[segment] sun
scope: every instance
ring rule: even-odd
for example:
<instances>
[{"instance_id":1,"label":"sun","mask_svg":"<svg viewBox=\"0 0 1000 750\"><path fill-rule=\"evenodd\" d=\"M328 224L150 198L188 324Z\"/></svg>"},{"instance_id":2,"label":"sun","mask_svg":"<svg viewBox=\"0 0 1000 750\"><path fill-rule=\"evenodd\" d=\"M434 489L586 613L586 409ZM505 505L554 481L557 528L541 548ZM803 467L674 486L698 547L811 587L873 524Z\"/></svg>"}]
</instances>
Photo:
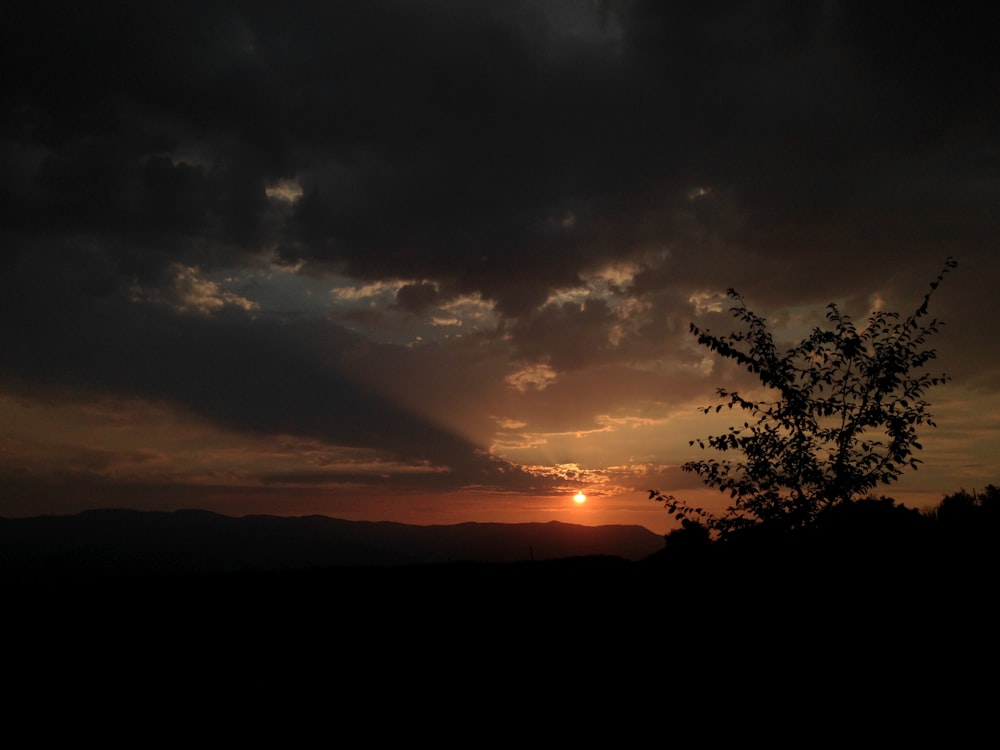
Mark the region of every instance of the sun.
<instances>
[{"instance_id":1,"label":"sun","mask_svg":"<svg viewBox=\"0 0 1000 750\"><path fill-rule=\"evenodd\" d=\"M580 492L575 495L573 499L576 504L582 504L586 502L587 498L583 492Z\"/></svg>"}]
</instances>

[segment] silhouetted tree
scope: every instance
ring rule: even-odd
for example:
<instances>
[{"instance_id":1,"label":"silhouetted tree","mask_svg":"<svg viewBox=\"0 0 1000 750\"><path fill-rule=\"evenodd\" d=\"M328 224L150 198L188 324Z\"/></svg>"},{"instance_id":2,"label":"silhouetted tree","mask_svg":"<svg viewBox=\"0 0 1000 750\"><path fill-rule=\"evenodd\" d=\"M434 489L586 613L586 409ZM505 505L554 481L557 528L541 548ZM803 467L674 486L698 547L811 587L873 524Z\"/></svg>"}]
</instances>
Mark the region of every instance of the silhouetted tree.
<instances>
[{"instance_id":1,"label":"silhouetted tree","mask_svg":"<svg viewBox=\"0 0 1000 750\"><path fill-rule=\"evenodd\" d=\"M681 527L672 531L665 536L665 548L669 550L691 551L703 549L711 541L709 529L701 523L684 517L681 522Z\"/></svg>"},{"instance_id":2,"label":"silhouetted tree","mask_svg":"<svg viewBox=\"0 0 1000 750\"><path fill-rule=\"evenodd\" d=\"M709 459L687 462L682 469L700 476L704 483L730 495L733 501L722 516L711 514L652 489L649 498L662 502L679 519L695 518L721 536L762 524L787 530L811 526L822 510L866 496L878 485L894 483L906 468L916 469L920 461L913 452L921 449L916 429L922 425L934 426L925 396L929 388L946 382L949 377L920 371L937 353L926 345L941 323L927 317L930 298L946 273L958 265L950 257L915 311L902 320L898 313L875 310L860 328L832 302L827 308L828 328L816 327L807 337L784 352L780 351L764 318L750 311L736 290L728 289L732 315L744 325L742 330L721 337L691 325L699 343L742 366L759 379L763 394L718 390L719 402L702 410L706 413L737 408L745 419L725 433L691 441L692 445L742 455L736 459Z\"/></svg>"},{"instance_id":3,"label":"silhouetted tree","mask_svg":"<svg viewBox=\"0 0 1000 750\"><path fill-rule=\"evenodd\" d=\"M1000 532L1000 488L990 484L981 492L967 492L964 488L957 492L944 497L938 505L928 514L936 520L945 540L950 543L965 544L980 544L986 542L992 543Z\"/></svg>"}]
</instances>

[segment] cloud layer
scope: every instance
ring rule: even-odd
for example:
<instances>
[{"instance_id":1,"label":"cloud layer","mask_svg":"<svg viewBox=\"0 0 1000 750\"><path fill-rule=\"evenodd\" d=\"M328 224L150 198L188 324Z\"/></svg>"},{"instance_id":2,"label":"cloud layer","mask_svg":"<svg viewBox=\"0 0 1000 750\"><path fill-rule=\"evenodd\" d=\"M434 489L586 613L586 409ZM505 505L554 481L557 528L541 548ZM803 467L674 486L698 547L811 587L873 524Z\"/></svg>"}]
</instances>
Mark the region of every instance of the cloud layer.
<instances>
[{"instance_id":1,"label":"cloud layer","mask_svg":"<svg viewBox=\"0 0 1000 750\"><path fill-rule=\"evenodd\" d=\"M4 87L0 136L0 386L9 406L23 416L108 399L172 410L222 432L318 447L326 463L310 470L301 457L259 472L243 466L248 483L549 493L588 483L597 491L640 489L683 460L677 429L703 430L688 415L727 375L689 340L688 323L728 327L720 295L730 286L793 333L834 300L861 317L875 302L901 310L916 304L948 255L961 263L935 301L948 325L939 343L957 419L971 392L991 406L996 400L998 317L990 301L998 274L998 70L992 55L997 12L912 3L750 1L719 4L639 2L368 0L354 3L6 3L2 12ZM4 428L0 469L22 482L39 453L72 450L52 434L35 444L24 421ZM998 441L993 425L961 466L950 462L941 481L981 482L993 468L976 457Z\"/></svg>"}]
</instances>

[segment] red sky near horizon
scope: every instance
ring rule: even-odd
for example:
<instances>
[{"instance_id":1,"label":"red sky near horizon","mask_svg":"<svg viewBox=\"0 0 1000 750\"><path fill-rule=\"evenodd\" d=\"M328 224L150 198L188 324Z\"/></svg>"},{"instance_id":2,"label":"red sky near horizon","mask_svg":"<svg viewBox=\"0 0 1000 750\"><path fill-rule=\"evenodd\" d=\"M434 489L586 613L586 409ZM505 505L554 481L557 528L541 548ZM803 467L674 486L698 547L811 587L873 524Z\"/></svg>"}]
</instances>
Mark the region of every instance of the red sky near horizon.
<instances>
[{"instance_id":1,"label":"red sky near horizon","mask_svg":"<svg viewBox=\"0 0 1000 750\"><path fill-rule=\"evenodd\" d=\"M993 462L1000 444L1000 317L993 302L1000 265L995 157L1000 144L992 31L998 11L845 3L802 6L755 2L684 9L648 2L460 4L376 0L317 8L249 3L219 8L184 2L156 7L5 4L0 191L0 517L71 513L92 507L203 508L229 514L320 515L417 523L560 521L637 524L666 533L675 523L647 494L653 488L721 509L727 500L679 468L700 453L688 442L726 427L697 411L745 376L696 344L689 324L721 333L733 328L724 291L734 286L782 339L796 340L822 319L830 301L860 320L873 308L912 312L948 256L960 262L932 299L933 313L944 321L930 368L953 379L927 395L938 427L922 432L922 468L880 492L917 507L998 481Z\"/></svg>"}]
</instances>

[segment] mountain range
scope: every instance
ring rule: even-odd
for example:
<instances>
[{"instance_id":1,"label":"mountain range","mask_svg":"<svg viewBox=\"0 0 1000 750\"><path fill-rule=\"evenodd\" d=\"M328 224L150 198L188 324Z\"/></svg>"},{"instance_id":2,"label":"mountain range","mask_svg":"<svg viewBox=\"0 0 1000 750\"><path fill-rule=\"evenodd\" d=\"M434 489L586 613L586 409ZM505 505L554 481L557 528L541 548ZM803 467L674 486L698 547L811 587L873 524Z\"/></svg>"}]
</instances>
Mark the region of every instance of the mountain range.
<instances>
[{"instance_id":1,"label":"mountain range","mask_svg":"<svg viewBox=\"0 0 1000 750\"><path fill-rule=\"evenodd\" d=\"M284 571L344 567L388 567L460 562L503 563L596 556L612 557L630 561L642 560L663 548L664 538L641 526L609 525L592 527L559 522L510 524L469 522L450 525L419 526L392 522L352 521L316 515L299 517L259 515L232 517L201 510L162 512L110 509L86 511L75 515L0 519L0 573L8 578L26 575L52 575L157 574Z\"/></svg>"}]
</instances>

